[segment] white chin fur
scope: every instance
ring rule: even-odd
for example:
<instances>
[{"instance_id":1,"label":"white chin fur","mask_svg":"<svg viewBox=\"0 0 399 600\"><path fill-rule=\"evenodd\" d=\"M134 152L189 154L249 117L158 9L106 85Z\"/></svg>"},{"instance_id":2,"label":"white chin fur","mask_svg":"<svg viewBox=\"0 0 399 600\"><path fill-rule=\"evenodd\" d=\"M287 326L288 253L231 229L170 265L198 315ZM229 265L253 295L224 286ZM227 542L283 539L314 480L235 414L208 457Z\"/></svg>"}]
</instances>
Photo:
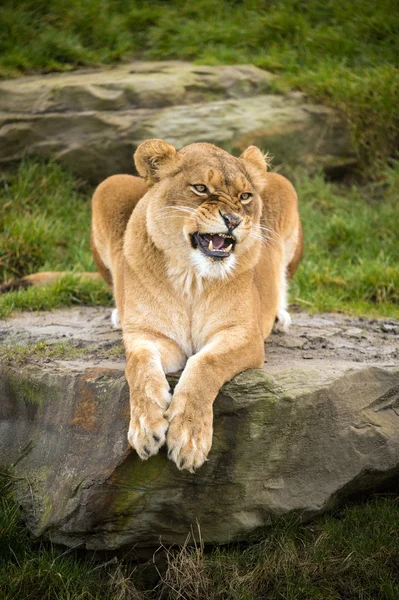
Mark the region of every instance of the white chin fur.
<instances>
[{"instance_id":1,"label":"white chin fur","mask_svg":"<svg viewBox=\"0 0 399 600\"><path fill-rule=\"evenodd\" d=\"M190 257L193 265L199 277L205 279L225 279L231 275L234 270L236 263L236 259L233 254L222 260L217 260L215 261L202 254L200 250L191 251Z\"/></svg>"},{"instance_id":2,"label":"white chin fur","mask_svg":"<svg viewBox=\"0 0 399 600\"><path fill-rule=\"evenodd\" d=\"M118 311L116 308L112 311L111 315L111 319L112 325L114 329L121 329L121 324L119 318Z\"/></svg>"}]
</instances>

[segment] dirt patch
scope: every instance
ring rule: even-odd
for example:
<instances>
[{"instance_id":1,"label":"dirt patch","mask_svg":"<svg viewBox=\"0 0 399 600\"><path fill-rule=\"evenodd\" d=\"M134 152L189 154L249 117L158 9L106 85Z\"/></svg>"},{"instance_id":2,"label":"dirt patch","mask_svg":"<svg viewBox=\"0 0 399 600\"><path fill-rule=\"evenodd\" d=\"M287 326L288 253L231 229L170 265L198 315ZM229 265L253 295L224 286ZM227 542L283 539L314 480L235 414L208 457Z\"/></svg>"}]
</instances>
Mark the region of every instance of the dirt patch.
<instances>
[{"instance_id":1,"label":"dirt patch","mask_svg":"<svg viewBox=\"0 0 399 600\"><path fill-rule=\"evenodd\" d=\"M8 319L0 321L0 341L3 348L9 348L7 355L8 360L13 360L13 347L26 348L23 357L24 362L53 363L63 361L83 361L85 365L91 364L122 365L124 358L121 331L113 329L110 318L111 310L107 308L82 307L35 313L27 312L16 314ZM348 317L340 314L311 315L304 313L294 313L292 326L288 334L273 332L266 344L266 368L279 365L282 359L295 361L296 365L310 361L347 361L355 363L374 363L395 364L399 358L399 321L391 319L386 320ZM53 351L46 354L43 344L53 347Z\"/></svg>"}]
</instances>

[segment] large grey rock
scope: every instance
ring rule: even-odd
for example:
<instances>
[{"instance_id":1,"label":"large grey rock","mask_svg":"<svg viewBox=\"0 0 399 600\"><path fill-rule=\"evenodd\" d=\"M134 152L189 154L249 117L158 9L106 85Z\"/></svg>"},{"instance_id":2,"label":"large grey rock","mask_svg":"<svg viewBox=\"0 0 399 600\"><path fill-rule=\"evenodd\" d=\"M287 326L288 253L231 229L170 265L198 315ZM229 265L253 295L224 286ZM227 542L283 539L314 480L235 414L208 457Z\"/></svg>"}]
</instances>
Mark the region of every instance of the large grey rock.
<instances>
[{"instance_id":1,"label":"large grey rock","mask_svg":"<svg viewBox=\"0 0 399 600\"><path fill-rule=\"evenodd\" d=\"M223 387L215 403L214 442L209 460L195 475L180 471L167 459L165 451L143 463L127 446L126 435L129 414L128 390L123 373L123 354L119 333L110 328L109 310L89 308L34 315L24 314L1 322L2 349L0 353L0 462L3 467L14 465L16 493L31 531L68 546L105 549L134 545L139 550L163 543L182 542L198 521L204 542L222 543L245 539L277 515L297 514L307 518L333 507L349 494L370 489L397 477L399 465L399 322L365 321L336 316L293 315L295 324L287 336L273 334L267 346L267 360L263 369L245 372Z\"/></svg>"},{"instance_id":2,"label":"large grey rock","mask_svg":"<svg viewBox=\"0 0 399 600\"><path fill-rule=\"evenodd\" d=\"M303 94L298 92L282 95L270 94L271 74L252 66L234 66L202 67L180 62L136 63L112 69L30 77L0 82L0 166L17 161L26 156L51 157L69 166L83 178L95 183L112 174L132 171L132 155L140 142L153 137L163 138L179 147L195 141L208 141L236 154L240 153L250 144L257 144L274 155L274 165L301 165L313 168L320 166L332 170L354 164L355 154L348 126L342 116L330 108L309 102Z\"/></svg>"},{"instance_id":3,"label":"large grey rock","mask_svg":"<svg viewBox=\"0 0 399 600\"><path fill-rule=\"evenodd\" d=\"M43 76L31 76L0 82L0 111L28 113L99 111L116 111L137 108L159 108L179 104L190 104L214 100L249 96L268 92L274 75L250 65L206 67L178 61L141 63L137 62L102 70L90 70Z\"/></svg>"}]
</instances>

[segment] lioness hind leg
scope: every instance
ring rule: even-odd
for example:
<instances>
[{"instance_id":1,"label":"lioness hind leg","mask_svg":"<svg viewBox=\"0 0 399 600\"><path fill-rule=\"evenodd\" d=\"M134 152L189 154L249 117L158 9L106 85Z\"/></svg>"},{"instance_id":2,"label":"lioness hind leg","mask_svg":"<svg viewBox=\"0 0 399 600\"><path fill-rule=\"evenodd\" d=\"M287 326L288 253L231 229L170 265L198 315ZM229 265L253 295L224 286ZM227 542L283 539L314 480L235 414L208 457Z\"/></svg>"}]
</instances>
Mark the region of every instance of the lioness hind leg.
<instances>
[{"instance_id":1,"label":"lioness hind leg","mask_svg":"<svg viewBox=\"0 0 399 600\"><path fill-rule=\"evenodd\" d=\"M288 263L287 268L287 274L289 281L293 277L303 256L304 248L303 228L300 219L298 223L297 236L297 241L295 251L291 259Z\"/></svg>"},{"instance_id":2,"label":"lioness hind leg","mask_svg":"<svg viewBox=\"0 0 399 600\"><path fill-rule=\"evenodd\" d=\"M282 332L287 333L292 322L291 316L288 311L288 284L287 279L286 268L282 264L280 276L279 291L279 303L277 313L277 320L275 325L275 329Z\"/></svg>"},{"instance_id":3,"label":"lioness hind leg","mask_svg":"<svg viewBox=\"0 0 399 600\"><path fill-rule=\"evenodd\" d=\"M114 329L121 329L121 323L119 318L118 309L116 308L114 308L111 314L111 322Z\"/></svg>"},{"instance_id":4,"label":"lioness hind leg","mask_svg":"<svg viewBox=\"0 0 399 600\"><path fill-rule=\"evenodd\" d=\"M292 322L291 316L288 311L288 285L295 272L302 257L303 251L303 235L301 223L298 219L298 225L294 234L284 242L284 263L281 267L280 273L279 292L279 302L277 314L277 321L274 329L287 332Z\"/></svg>"},{"instance_id":5,"label":"lioness hind leg","mask_svg":"<svg viewBox=\"0 0 399 600\"><path fill-rule=\"evenodd\" d=\"M123 278L121 274L121 258L123 250L124 233L131 214L139 201L148 189L146 183L142 179L128 175L117 175L108 178L98 186L93 195L92 204L91 245L94 261L101 275L108 285L112 287L116 305L119 309L112 312L111 321L114 328L121 328L120 318L123 320L122 308L123 288Z\"/></svg>"},{"instance_id":6,"label":"lioness hind leg","mask_svg":"<svg viewBox=\"0 0 399 600\"><path fill-rule=\"evenodd\" d=\"M31 287L39 287L54 284L67 275L72 275L79 278L84 281L90 280L95 281L100 280L100 276L99 273L87 272L60 272L40 272L23 277L19 279L6 282L0 285L0 294L1 294Z\"/></svg>"}]
</instances>

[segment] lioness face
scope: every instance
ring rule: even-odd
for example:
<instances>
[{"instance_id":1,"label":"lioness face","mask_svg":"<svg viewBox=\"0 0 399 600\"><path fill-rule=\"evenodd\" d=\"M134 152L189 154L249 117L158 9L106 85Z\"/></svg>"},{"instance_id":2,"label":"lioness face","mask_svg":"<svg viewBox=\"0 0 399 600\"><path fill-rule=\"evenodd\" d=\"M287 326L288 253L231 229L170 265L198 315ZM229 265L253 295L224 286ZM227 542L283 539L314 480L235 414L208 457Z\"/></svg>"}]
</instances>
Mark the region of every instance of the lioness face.
<instances>
[{"instance_id":1,"label":"lioness face","mask_svg":"<svg viewBox=\"0 0 399 600\"><path fill-rule=\"evenodd\" d=\"M154 185L149 193L150 197L151 222L149 230L154 242L171 258L185 259L204 278L225 278L240 265L252 266L257 261L260 243L258 226L261 213L261 201L259 193L262 182L262 169L266 173L266 165L260 151L252 146L248 156L235 157L211 144L199 143L190 145L177 152L165 142L161 142L163 151L168 151L168 157L161 161L156 157L151 157L156 165ZM249 157L251 153L257 154L258 163L251 161ZM141 155L137 156L141 146L136 153L136 163L139 169ZM145 165L152 160L147 157Z\"/></svg>"}]
</instances>

